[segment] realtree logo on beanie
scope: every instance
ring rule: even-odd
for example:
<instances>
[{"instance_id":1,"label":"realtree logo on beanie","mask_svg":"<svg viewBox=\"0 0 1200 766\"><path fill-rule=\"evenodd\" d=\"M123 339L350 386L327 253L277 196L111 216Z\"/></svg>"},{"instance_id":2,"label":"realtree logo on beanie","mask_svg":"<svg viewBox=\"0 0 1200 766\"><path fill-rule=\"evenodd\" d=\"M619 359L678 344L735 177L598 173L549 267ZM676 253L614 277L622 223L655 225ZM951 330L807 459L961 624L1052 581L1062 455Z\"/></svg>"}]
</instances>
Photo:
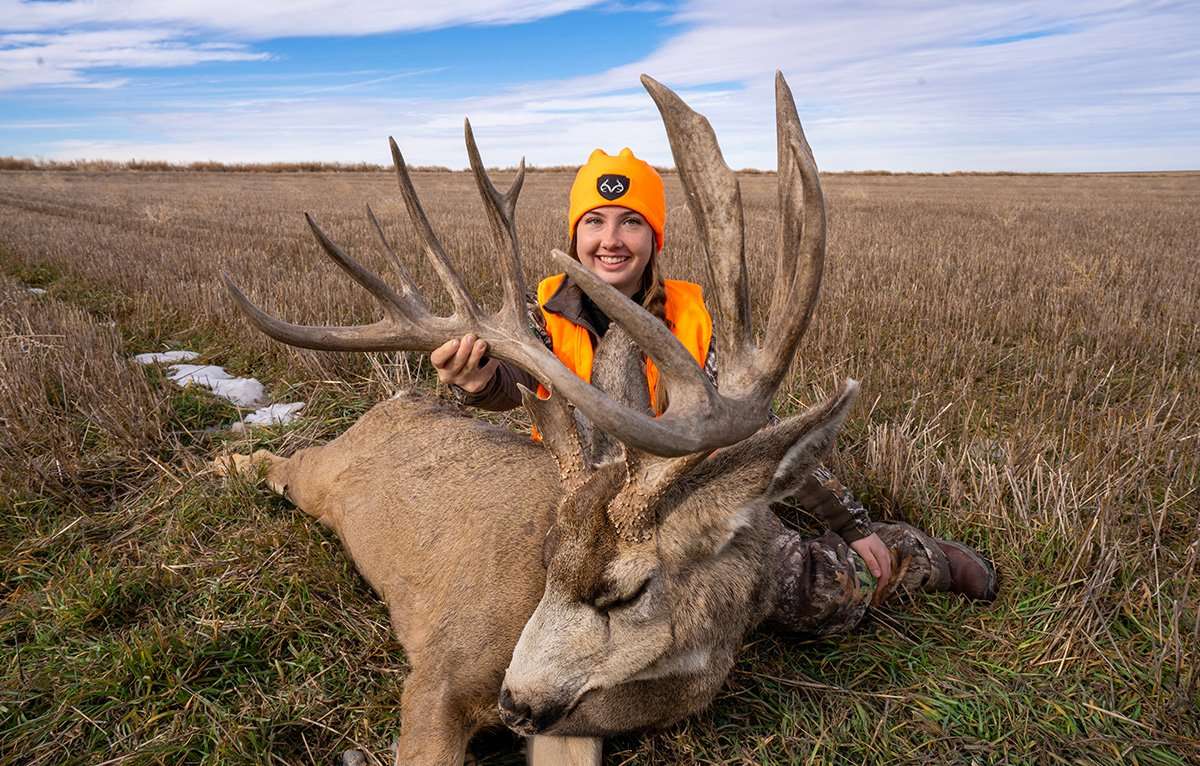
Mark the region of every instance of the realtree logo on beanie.
<instances>
[{"instance_id":1,"label":"realtree logo on beanie","mask_svg":"<svg viewBox=\"0 0 1200 766\"><path fill-rule=\"evenodd\" d=\"M606 174L600 176L597 181L597 191L604 199L612 201L625 194L629 190L630 180L627 176L615 174Z\"/></svg>"}]
</instances>

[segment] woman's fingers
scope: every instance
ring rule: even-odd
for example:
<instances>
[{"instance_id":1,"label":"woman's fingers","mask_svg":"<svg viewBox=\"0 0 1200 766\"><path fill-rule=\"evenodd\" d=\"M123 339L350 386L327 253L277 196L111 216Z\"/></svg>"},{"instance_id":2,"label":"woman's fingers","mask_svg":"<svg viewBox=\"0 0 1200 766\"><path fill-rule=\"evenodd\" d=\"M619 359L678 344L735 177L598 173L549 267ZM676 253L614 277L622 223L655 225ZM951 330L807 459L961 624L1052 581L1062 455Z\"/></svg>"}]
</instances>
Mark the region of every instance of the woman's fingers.
<instances>
[{"instance_id":1,"label":"woman's fingers","mask_svg":"<svg viewBox=\"0 0 1200 766\"><path fill-rule=\"evenodd\" d=\"M431 352L430 357L432 365L440 371L445 369L457 350L459 343L459 339L451 339Z\"/></svg>"},{"instance_id":2,"label":"woman's fingers","mask_svg":"<svg viewBox=\"0 0 1200 766\"><path fill-rule=\"evenodd\" d=\"M477 345L483 343L486 351L486 343L477 340L473 334L468 333L460 339L451 339L430 353L430 359L435 368L451 374L456 374L462 371L467 365Z\"/></svg>"},{"instance_id":3,"label":"woman's fingers","mask_svg":"<svg viewBox=\"0 0 1200 766\"><path fill-rule=\"evenodd\" d=\"M454 356L453 367L460 374L467 371L467 363L473 349L477 337L468 332L460 341Z\"/></svg>"},{"instance_id":4,"label":"woman's fingers","mask_svg":"<svg viewBox=\"0 0 1200 766\"><path fill-rule=\"evenodd\" d=\"M879 572L877 576L877 585L874 597L876 601L881 600L892 587L892 563L890 549L874 534L871 547Z\"/></svg>"},{"instance_id":5,"label":"woman's fingers","mask_svg":"<svg viewBox=\"0 0 1200 766\"><path fill-rule=\"evenodd\" d=\"M472 334L468 333L460 339L452 339L430 352L430 359L438 374L439 381L446 384L455 384L470 390L478 388L480 373L480 362L487 355L488 343ZM483 378L482 382L486 383L490 375Z\"/></svg>"},{"instance_id":6,"label":"woman's fingers","mask_svg":"<svg viewBox=\"0 0 1200 766\"><path fill-rule=\"evenodd\" d=\"M892 572L890 552L885 547L883 555L877 555L876 560L880 570L881 574L877 576L877 582L876 595L881 597L886 589L891 587L891 580Z\"/></svg>"},{"instance_id":7,"label":"woman's fingers","mask_svg":"<svg viewBox=\"0 0 1200 766\"><path fill-rule=\"evenodd\" d=\"M862 557L872 575L879 581L882 577L882 571L879 563L876 558L874 551L868 548L863 553Z\"/></svg>"},{"instance_id":8,"label":"woman's fingers","mask_svg":"<svg viewBox=\"0 0 1200 766\"><path fill-rule=\"evenodd\" d=\"M486 341L480 339L475 341L468 357L466 369L467 372L475 372L480 366L480 361L486 353L488 347Z\"/></svg>"},{"instance_id":9,"label":"woman's fingers","mask_svg":"<svg viewBox=\"0 0 1200 766\"><path fill-rule=\"evenodd\" d=\"M892 560L890 550L875 533L851 543L851 547L857 552L877 581L876 588L872 600L877 604L891 588L892 568Z\"/></svg>"}]
</instances>

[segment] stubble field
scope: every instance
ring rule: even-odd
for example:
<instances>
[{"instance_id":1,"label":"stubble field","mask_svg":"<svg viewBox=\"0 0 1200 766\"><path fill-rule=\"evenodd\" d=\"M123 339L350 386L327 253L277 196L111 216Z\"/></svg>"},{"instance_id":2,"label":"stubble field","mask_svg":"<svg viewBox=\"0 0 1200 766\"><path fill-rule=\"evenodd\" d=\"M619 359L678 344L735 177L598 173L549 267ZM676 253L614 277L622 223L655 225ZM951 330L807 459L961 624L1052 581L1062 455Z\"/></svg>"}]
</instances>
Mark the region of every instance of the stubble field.
<instances>
[{"instance_id":1,"label":"stubble field","mask_svg":"<svg viewBox=\"0 0 1200 766\"><path fill-rule=\"evenodd\" d=\"M821 303L776 407L786 413L816 399L847 375L863 381L863 396L840 441L834 468L877 518L897 518L988 550L1002 571L1002 596L989 608L935 595L876 614L851 637L810 643L756 633L713 708L665 732L609 741L608 764L765 763L1189 763L1200 759L1200 491L1200 174L1096 176L826 176L831 236ZM388 173L58 172L0 172L0 763L327 763L340 750L362 746L382 758L400 726L398 704L407 666L381 605L358 578L333 535L252 483L220 481L206 467L215 453L265 447L284 453L337 435L374 402L414 383L435 390L427 361L413 355L322 354L291 349L262 338L239 317L217 279L226 270L266 309L296 322L347 323L374 319L373 302L321 255L300 215L310 211L336 241L384 274L387 268L364 211L368 202L430 296L441 298ZM180 348L267 383L273 399L308 401L299 424L240 436L221 430L236 414L228 404L127 361L134 353ZM466 173L418 173L414 180L435 225L475 294L495 300L499 284L479 198ZM566 172L530 173L517 214L528 280L546 273L550 248L565 246ZM775 241L774 176L743 175L753 299L765 310ZM698 242L676 178L668 175L667 273L705 283ZM501 734L476 744L481 764L520 763L519 743ZM516 413L499 418L516 429L526 425Z\"/></svg>"}]
</instances>

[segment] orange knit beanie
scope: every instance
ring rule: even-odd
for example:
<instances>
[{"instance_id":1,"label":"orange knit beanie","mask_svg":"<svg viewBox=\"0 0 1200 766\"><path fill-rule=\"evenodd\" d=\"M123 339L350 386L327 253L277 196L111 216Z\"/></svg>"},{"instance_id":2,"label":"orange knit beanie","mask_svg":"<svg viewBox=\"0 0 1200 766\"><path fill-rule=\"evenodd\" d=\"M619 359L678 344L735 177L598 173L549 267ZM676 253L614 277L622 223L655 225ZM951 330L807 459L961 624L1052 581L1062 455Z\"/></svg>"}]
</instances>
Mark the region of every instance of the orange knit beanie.
<instances>
[{"instance_id":1,"label":"orange knit beanie","mask_svg":"<svg viewBox=\"0 0 1200 766\"><path fill-rule=\"evenodd\" d=\"M586 164L578 171L570 192L569 215L569 236L574 236L576 224L585 213L595 208L610 205L622 206L640 213L650 225L655 233L657 249L661 251L664 241L664 228L666 213L665 191L662 179L652 166L637 158L627 146L614 157L598 148L591 153Z\"/></svg>"}]
</instances>

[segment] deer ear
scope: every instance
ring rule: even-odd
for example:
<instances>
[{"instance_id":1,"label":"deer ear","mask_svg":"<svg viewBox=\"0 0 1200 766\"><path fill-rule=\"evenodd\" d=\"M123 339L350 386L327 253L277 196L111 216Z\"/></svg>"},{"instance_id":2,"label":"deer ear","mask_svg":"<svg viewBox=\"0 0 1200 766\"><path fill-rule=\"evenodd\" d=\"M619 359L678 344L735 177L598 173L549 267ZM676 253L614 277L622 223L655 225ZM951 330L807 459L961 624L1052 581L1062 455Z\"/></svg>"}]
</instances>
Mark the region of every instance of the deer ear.
<instances>
[{"instance_id":1,"label":"deer ear","mask_svg":"<svg viewBox=\"0 0 1200 766\"><path fill-rule=\"evenodd\" d=\"M776 501L794 494L812 471L830 452L852 404L857 395L858 386L855 381L849 379L835 397L799 416L800 421L805 422L813 415L812 425L803 432L785 452L775 468L765 493L768 501Z\"/></svg>"},{"instance_id":2,"label":"deer ear","mask_svg":"<svg viewBox=\"0 0 1200 766\"><path fill-rule=\"evenodd\" d=\"M696 495L703 498L700 512L690 518L678 520L687 527L678 538L682 540L680 553L686 561L716 556L733 542L741 530L751 525L758 505L750 502L759 497L770 502L788 497L796 491L818 463L829 453L857 393L857 383L848 380L839 392L829 400L748 439L731 449L718 452L710 461L711 470L703 472Z\"/></svg>"}]
</instances>

